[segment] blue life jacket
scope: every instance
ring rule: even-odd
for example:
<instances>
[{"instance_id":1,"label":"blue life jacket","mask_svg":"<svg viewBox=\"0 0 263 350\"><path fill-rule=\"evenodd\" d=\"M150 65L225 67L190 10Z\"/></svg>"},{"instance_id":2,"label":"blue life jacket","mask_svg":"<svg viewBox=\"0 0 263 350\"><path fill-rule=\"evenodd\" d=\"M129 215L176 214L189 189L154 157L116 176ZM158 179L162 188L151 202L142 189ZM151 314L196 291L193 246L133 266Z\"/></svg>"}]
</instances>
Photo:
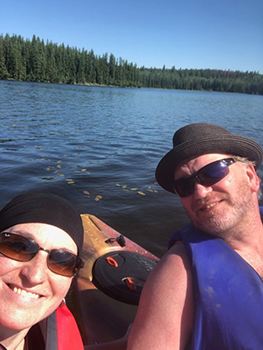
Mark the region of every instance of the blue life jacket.
<instances>
[{"instance_id":1,"label":"blue life jacket","mask_svg":"<svg viewBox=\"0 0 263 350\"><path fill-rule=\"evenodd\" d=\"M197 229L191 224L174 234L170 244L179 240L183 241L188 256L192 267L194 295L194 324L191 345L191 350L258 350L263 349L263 284L262 280L255 270L238 254L227 244L220 238L208 235Z\"/></svg>"}]
</instances>

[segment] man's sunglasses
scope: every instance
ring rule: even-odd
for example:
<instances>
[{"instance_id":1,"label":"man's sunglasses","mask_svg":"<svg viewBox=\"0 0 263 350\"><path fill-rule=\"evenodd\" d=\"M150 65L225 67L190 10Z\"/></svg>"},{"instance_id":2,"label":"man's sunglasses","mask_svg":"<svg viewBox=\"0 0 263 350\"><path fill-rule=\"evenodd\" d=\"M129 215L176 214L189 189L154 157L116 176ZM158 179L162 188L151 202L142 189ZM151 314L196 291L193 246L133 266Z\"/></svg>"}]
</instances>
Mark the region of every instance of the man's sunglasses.
<instances>
[{"instance_id":1,"label":"man's sunglasses","mask_svg":"<svg viewBox=\"0 0 263 350\"><path fill-rule=\"evenodd\" d=\"M179 179L174 181L173 185L175 193L176 193L181 197L187 197L193 194L195 189L195 185L196 181L204 186L209 187L215 184L221 180L230 173L228 167L237 161L233 158L225 158L227 159L222 159L211 163L203 167L196 172L191 175L192 176L183 177Z\"/></svg>"},{"instance_id":2,"label":"man's sunglasses","mask_svg":"<svg viewBox=\"0 0 263 350\"><path fill-rule=\"evenodd\" d=\"M22 262L27 262L34 258L40 249L48 253L47 261L47 265L50 270L55 273L64 276L71 277L75 275L78 271L78 270L84 266L84 262L77 256L67 251L60 249L55 249L49 250L42 248L33 240L20 235L15 234L7 232L0 232L0 254L1 254L11 259Z\"/></svg>"}]
</instances>

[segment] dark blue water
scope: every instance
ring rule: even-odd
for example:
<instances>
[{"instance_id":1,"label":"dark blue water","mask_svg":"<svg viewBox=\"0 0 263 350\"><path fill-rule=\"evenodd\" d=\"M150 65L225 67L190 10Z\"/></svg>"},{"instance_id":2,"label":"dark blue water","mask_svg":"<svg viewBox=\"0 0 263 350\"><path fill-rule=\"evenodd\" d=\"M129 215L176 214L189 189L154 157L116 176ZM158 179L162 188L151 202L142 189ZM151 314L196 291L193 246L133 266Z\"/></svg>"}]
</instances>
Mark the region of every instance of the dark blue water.
<instances>
[{"instance_id":1,"label":"dark blue water","mask_svg":"<svg viewBox=\"0 0 263 350\"><path fill-rule=\"evenodd\" d=\"M185 124L193 122L212 122L227 127L231 132L254 138L263 146L263 125L262 121L263 97L239 94L140 89L129 89L30 83L0 81L0 111L1 133L0 137L1 185L0 207L16 195L23 191L36 188L53 191L62 195L72 202L80 212L93 214L160 257L166 249L168 239L172 232L181 227L188 221L177 197L163 190L156 184L154 175L156 166L161 158L171 147L171 141L174 131ZM262 166L259 173L263 175Z\"/></svg>"}]
</instances>

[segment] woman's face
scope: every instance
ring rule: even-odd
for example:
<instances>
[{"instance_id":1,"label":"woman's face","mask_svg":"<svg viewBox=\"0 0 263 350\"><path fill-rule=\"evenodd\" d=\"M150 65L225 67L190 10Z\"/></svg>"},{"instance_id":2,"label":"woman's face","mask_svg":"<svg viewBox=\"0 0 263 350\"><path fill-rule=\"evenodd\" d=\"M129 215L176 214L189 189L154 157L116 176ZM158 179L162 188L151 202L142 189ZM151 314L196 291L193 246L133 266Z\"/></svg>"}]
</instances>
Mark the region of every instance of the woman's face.
<instances>
[{"instance_id":1,"label":"woman's face","mask_svg":"<svg viewBox=\"0 0 263 350\"><path fill-rule=\"evenodd\" d=\"M47 268L47 252L40 250L34 258L27 262L19 262L6 257L0 254L0 327L16 330L20 330L28 328L49 316L60 304L62 300L66 295L69 289L73 277L67 277L56 274ZM77 247L75 243L67 233L61 229L48 224L32 223L16 225L4 231L21 235L34 240L41 247L45 249L63 249L75 254L77 254Z\"/></svg>"}]
</instances>

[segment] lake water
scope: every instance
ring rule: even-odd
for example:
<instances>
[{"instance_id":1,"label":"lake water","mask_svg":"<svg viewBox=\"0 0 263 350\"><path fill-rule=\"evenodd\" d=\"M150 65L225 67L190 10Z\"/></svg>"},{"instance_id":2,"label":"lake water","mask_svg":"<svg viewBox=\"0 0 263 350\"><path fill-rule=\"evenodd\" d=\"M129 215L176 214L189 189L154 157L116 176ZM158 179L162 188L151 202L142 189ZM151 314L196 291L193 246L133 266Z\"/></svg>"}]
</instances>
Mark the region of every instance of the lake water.
<instances>
[{"instance_id":1,"label":"lake water","mask_svg":"<svg viewBox=\"0 0 263 350\"><path fill-rule=\"evenodd\" d=\"M176 196L164 191L156 184L154 175L156 166L161 158L172 146L172 137L175 130L186 124L194 122L211 122L224 126L232 132L253 138L263 146L263 124L262 120L263 96L221 93L143 89L130 89L0 81L0 118L1 122L0 151L1 171L0 175L1 187L0 207L24 190L37 189L50 190L64 196L82 213L94 214L111 226L157 255L162 256L166 249L168 239L173 232L189 222ZM258 173L263 176L262 165Z\"/></svg>"}]
</instances>

